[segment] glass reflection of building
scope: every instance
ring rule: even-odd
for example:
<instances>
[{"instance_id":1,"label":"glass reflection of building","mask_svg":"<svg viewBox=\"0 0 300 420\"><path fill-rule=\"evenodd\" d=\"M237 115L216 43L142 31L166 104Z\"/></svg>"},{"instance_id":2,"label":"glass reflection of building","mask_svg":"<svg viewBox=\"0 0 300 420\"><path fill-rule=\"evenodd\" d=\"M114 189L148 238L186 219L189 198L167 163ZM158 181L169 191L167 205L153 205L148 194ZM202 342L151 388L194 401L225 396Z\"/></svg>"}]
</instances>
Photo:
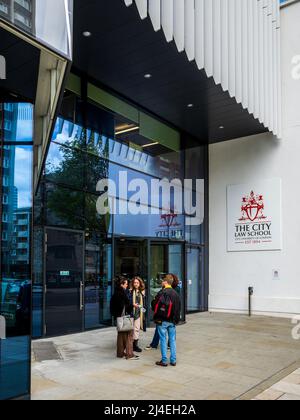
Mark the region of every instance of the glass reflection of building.
<instances>
[{"instance_id":1,"label":"glass reflection of building","mask_svg":"<svg viewBox=\"0 0 300 420\"><path fill-rule=\"evenodd\" d=\"M7 146L3 146L2 171L2 259L7 262L7 267L10 267L12 252L13 217L14 213L17 208L17 189L15 186L15 149ZM9 139L15 139L17 134L18 104L8 103L4 104L3 121L3 137L9 141Z\"/></svg>"},{"instance_id":2,"label":"glass reflection of building","mask_svg":"<svg viewBox=\"0 0 300 420\"><path fill-rule=\"evenodd\" d=\"M11 22L18 27L23 30L32 34L34 31L34 16L35 0L0 0L0 17L1 17Z\"/></svg>"},{"instance_id":3,"label":"glass reflection of building","mask_svg":"<svg viewBox=\"0 0 300 420\"><path fill-rule=\"evenodd\" d=\"M144 125L138 117L137 122L106 107L87 102L84 107L79 99L67 91L60 115L57 119L38 194L35 200L34 237L33 335L37 337L77 332L87 329L111 326L110 301L114 289L113 278L121 274L129 279L137 275L143 277L147 285L148 303L152 300L160 289L162 275L168 272L176 274L180 280L182 303L182 320L185 321L187 289L185 261L192 245L199 254L205 242L204 197L204 183L206 179L206 148L193 143L192 139L182 146L181 134L147 116ZM176 209L171 205L171 214L162 215L163 206L162 193L158 194L157 208L151 207L151 181L186 179L203 180L203 189L201 198L202 219L199 226L186 226L186 214L174 214ZM95 189L99 180L110 178L118 186L125 172L129 182L140 178L148 187L148 197L140 202L141 215L123 214L101 216L97 213L96 204L101 194ZM198 311L205 306L205 301L200 298L200 278L203 268L200 264L194 274L199 302L192 309ZM80 261L84 260L81 285L78 265L72 262L75 254ZM119 193L116 198L117 206L127 204ZM45 249L46 259L42 258L41 249ZM148 319L150 324L151 313L149 304ZM197 192L192 191L193 199ZM68 314L63 323L64 314Z\"/></svg>"},{"instance_id":4,"label":"glass reflection of building","mask_svg":"<svg viewBox=\"0 0 300 420\"><path fill-rule=\"evenodd\" d=\"M31 306L31 282L33 275L37 285L40 277L39 266L35 264L36 273L32 273L31 257L38 258L42 265L43 253L43 246L33 248L31 235L32 215L32 190L42 170L42 164L57 110L60 97L63 93L64 78L67 73L72 53L73 0L0 0L0 57L4 57L6 64L6 79L0 80L0 183L0 237L1 241L0 260L0 316L5 317L7 339L0 342L0 399L25 398L30 395ZM36 305L41 298L41 287L35 286L33 300ZM40 244L37 233L34 238L34 244ZM36 313L34 323L38 323Z\"/></svg>"},{"instance_id":5,"label":"glass reflection of building","mask_svg":"<svg viewBox=\"0 0 300 420\"><path fill-rule=\"evenodd\" d=\"M31 230L32 210L31 206L32 198L31 176L32 172L32 121L33 117L32 104L4 103L1 107L0 118L3 129L1 133L1 164L2 187L1 191L2 201L1 211L2 215L1 234L2 238L1 245L1 262L0 267L1 271L0 288L0 315L5 318L7 339L0 343L1 362L0 371L0 399L24 395L28 393L30 372L29 368L30 354L31 308Z\"/></svg>"},{"instance_id":6,"label":"glass reflection of building","mask_svg":"<svg viewBox=\"0 0 300 420\"><path fill-rule=\"evenodd\" d=\"M12 265L15 271L23 271L23 266L30 266L31 246L30 234L31 228L31 222L32 208L19 208L14 211L14 223L13 221L14 228L13 241L12 256Z\"/></svg>"}]
</instances>

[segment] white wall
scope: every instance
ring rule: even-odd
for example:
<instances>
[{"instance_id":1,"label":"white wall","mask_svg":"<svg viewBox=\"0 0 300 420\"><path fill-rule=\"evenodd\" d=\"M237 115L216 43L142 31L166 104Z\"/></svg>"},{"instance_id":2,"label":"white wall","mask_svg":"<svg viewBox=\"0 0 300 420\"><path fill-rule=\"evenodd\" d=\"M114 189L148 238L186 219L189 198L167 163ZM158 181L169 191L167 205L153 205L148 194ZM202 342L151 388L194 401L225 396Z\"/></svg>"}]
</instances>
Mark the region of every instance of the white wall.
<instances>
[{"instance_id":1,"label":"white wall","mask_svg":"<svg viewBox=\"0 0 300 420\"><path fill-rule=\"evenodd\" d=\"M235 311L247 311L248 303L248 286L254 286L255 292L253 303L255 312L286 316L300 312L300 76L300 67L298 72L295 64L300 56L300 1L282 9L282 74L283 106L283 138L279 140L270 134L265 134L231 141L210 146L210 310ZM226 214L226 189L229 184L248 184L253 181L279 177L282 179L283 195L283 234L284 242L282 251L227 253L226 238L227 221ZM280 280L273 280L273 270L279 270Z\"/></svg>"}]
</instances>

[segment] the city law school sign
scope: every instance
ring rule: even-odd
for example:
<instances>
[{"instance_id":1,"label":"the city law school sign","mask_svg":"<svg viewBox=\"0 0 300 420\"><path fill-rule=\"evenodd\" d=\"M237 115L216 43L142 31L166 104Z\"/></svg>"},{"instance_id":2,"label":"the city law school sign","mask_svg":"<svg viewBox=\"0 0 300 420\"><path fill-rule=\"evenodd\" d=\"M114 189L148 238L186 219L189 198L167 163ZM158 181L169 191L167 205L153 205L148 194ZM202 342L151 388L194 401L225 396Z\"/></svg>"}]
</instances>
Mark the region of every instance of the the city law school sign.
<instances>
[{"instance_id":1,"label":"the city law school sign","mask_svg":"<svg viewBox=\"0 0 300 420\"><path fill-rule=\"evenodd\" d=\"M5 339L6 339L6 321L4 317L0 316L0 340Z\"/></svg>"},{"instance_id":2,"label":"the city law school sign","mask_svg":"<svg viewBox=\"0 0 300 420\"><path fill-rule=\"evenodd\" d=\"M281 179L272 179L244 185L238 185L228 186L227 191L227 242L228 252L253 251L261 251L282 250L282 231L281 208L282 204L281 191Z\"/></svg>"},{"instance_id":3,"label":"the city law school sign","mask_svg":"<svg viewBox=\"0 0 300 420\"><path fill-rule=\"evenodd\" d=\"M0 80L5 80L6 78L6 61L5 57L4 57L0 55Z\"/></svg>"}]
</instances>

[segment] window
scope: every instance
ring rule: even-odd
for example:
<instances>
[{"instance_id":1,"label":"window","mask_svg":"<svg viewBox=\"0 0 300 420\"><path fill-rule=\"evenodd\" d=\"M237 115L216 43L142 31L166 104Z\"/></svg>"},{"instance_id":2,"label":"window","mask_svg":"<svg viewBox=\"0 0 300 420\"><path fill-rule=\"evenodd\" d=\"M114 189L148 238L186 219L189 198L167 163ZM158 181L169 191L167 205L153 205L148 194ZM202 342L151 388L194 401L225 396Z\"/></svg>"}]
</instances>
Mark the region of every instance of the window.
<instances>
[{"instance_id":1,"label":"window","mask_svg":"<svg viewBox=\"0 0 300 420\"><path fill-rule=\"evenodd\" d=\"M10 131L12 127L12 125L11 121L5 120L4 123L4 129L8 131Z\"/></svg>"},{"instance_id":2,"label":"window","mask_svg":"<svg viewBox=\"0 0 300 420\"><path fill-rule=\"evenodd\" d=\"M8 195L7 194L3 194L3 198L2 201L3 205L7 205L8 203Z\"/></svg>"},{"instance_id":3,"label":"window","mask_svg":"<svg viewBox=\"0 0 300 420\"><path fill-rule=\"evenodd\" d=\"M0 134L6 136L0 139L0 146L4 152L3 167L2 192L1 203L2 207L1 240L0 315L6 318L7 340L1 341L0 364L0 400L18 397L29 393L30 383L30 346L31 314L31 297L30 234L25 239L25 243L22 238L17 238L17 213L20 208L26 208L26 214L30 214L32 206L32 178L32 146L22 146L26 135L26 142L33 137L27 129L26 125L32 126L32 119L21 123L19 119L19 105L24 108L25 104L4 104L5 116L7 121L6 128L10 130ZM23 221L25 229L30 231L31 216ZM13 147L5 144L5 140L12 140L16 143ZM25 106L32 109L30 104ZM0 118L1 116L1 103L0 105Z\"/></svg>"}]
</instances>

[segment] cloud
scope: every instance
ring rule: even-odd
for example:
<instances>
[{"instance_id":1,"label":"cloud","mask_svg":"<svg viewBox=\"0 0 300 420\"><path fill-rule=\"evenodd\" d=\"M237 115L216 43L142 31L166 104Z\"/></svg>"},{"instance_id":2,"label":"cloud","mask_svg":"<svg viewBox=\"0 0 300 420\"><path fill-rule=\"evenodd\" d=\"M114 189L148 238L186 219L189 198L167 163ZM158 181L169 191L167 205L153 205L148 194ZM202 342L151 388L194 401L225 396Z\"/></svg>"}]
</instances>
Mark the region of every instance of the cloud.
<instances>
[{"instance_id":1,"label":"cloud","mask_svg":"<svg viewBox=\"0 0 300 420\"><path fill-rule=\"evenodd\" d=\"M19 208L32 206L32 147L16 147L15 164L15 185L18 190L18 206Z\"/></svg>"},{"instance_id":2,"label":"cloud","mask_svg":"<svg viewBox=\"0 0 300 420\"><path fill-rule=\"evenodd\" d=\"M33 131L33 125L32 121L26 120L19 120L17 126L17 133L16 135L17 141L22 142L26 141L27 142L32 141Z\"/></svg>"}]
</instances>

